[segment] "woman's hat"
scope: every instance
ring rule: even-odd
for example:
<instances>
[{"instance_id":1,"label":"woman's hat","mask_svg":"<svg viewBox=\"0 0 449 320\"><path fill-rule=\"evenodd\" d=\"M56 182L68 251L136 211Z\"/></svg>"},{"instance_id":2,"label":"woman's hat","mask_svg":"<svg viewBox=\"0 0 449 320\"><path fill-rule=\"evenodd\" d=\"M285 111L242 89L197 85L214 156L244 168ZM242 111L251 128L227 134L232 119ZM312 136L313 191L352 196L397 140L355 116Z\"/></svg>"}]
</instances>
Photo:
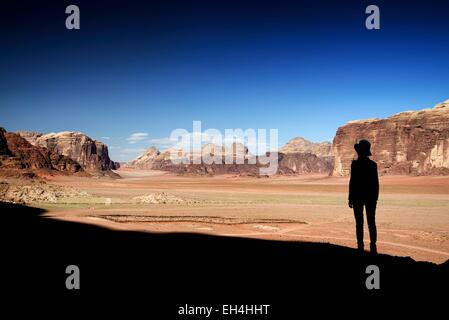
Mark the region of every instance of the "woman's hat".
<instances>
[{"instance_id":1,"label":"woman's hat","mask_svg":"<svg viewBox=\"0 0 449 320\"><path fill-rule=\"evenodd\" d=\"M364 139L363 139L354 145L354 148L359 155L362 155L371 156L372 154L370 150L371 145L369 141Z\"/></svg>"}]
</instances>

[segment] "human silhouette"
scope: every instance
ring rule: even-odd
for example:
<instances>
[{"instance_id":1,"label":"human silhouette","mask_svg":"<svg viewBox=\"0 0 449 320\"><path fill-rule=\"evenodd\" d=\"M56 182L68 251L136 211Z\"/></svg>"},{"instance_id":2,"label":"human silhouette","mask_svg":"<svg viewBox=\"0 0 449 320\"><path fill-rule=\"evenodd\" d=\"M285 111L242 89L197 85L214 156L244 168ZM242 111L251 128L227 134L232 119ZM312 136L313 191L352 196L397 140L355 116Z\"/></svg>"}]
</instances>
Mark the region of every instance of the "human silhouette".
<instances>
[{"instance_id":1,"label":"human silhouette","mask_svg":"<svg viewBox=\"0 0 449 320\"><path fill-rule=\"evenodd\" d=\"M353 207L356 225L356 233L358 246L358 250L364 251L364 240L363 242L364 233L363 224L364 226L363 208L365 208L370 237L370 252L376 255L377 251L376 243L377 239L377 231L375 221L376 208L379 192L379 184L377 168L377 164L368 157L372 155L370 149L370 141L362 139L353 146L358 155L357 160L353 160L351 166L351 173L349 185L349 208Z\"/></svg>"}]
</instances>

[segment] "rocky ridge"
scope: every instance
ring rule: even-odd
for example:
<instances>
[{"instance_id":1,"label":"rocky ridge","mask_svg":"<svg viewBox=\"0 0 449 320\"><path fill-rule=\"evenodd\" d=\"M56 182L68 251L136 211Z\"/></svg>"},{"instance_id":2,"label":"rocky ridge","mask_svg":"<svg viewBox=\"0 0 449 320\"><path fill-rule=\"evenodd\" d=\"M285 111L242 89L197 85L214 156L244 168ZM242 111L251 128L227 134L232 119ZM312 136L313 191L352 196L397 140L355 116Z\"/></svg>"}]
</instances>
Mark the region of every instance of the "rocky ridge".
<instances>
[{"instance_id":1,"label":"rocky ridge","mask_svg":"<svg viewBox=\"0 0 449 320\"><path fill-rule=\"evenodd\" d=\"M290 140L281 148L279 150L280 153L288 154L291 153L309 153L314 154L320 157L329 157L333 156L332 147L332 143L327 141L318 143L311 142L302 137L297 137Z\"/></svg>"},{"instance_id":2,"label":"rocky ridge","mask_svg":"<svg viewBox=\"0 0 449 320\"><path fill-rule=\"evenodd\" d=\"M83 172L83 168L77 162L70 158L48 149L32 145L18 134L7 132L2 128L0 128L0 175L5 176L34 176L37 171L48 172L58 172L68 174Z\"/></svg>"},{"instance_id":3,"label":"rocky ridge","mask_svg":"<svg viewBox=\"0 0 449 320\"><path fill-rule=\"evenodd\" d=\"M351 162L356 156L353 146L359 139L368 139L371 143L372 159L378 163L379 174L422 175L449 175L449 100L430 108L417 111L402 112L385 119L371 119L352 121L339 128L333 141L333 153L335 157L334 176L345 176L349 174Z\"/></svg>"},{"instance_id":4,"label":"rocky ridge","mask_svg":"<svg viewBox=\"0 0 449 320\"><path fill-rule=\"evenodd\" d=\"M87 171L102 171L118 169L118 165L109 158L108 147L103 143L99 141L91 139L90 137L80 132L64 131L65 132L43 134L26 132L18 132L18 134L34 145L47 148L48 150L53 151L68 157L76 161Z\"/></svg>"}]
</instances>

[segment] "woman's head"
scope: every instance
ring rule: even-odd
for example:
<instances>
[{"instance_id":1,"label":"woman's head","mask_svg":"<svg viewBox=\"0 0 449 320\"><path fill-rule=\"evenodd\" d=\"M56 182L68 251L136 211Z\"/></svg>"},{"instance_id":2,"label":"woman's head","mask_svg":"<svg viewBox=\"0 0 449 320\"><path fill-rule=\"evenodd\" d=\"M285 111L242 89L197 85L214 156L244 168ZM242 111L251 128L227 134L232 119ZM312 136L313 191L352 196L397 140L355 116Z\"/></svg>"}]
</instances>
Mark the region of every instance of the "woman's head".
<instances>
[{"instance_id":1,"label":"woman's head","mask_svg":"<svg viewBox=\"0 0 449 320\"><path fill-rule=\"evenodd\" d=\"M367 157L372 155L371 151L370 150L371 145L369 141L364 139L363 139L354 145L354 149L355 149L359 157Z\"/></svg>"}]
</instances>

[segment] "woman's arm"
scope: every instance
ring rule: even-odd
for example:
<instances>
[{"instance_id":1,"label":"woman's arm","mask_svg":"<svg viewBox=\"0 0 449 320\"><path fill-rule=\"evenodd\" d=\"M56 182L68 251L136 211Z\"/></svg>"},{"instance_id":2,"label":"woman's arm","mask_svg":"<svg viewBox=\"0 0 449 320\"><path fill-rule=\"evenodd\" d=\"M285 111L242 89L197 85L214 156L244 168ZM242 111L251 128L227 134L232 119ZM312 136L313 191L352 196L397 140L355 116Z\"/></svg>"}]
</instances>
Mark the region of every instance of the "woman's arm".
<instances>
[{"instance_id":1,"label":"woman's arm","mask_svg":"<svg viewBox=\"0 0 449 320\"><path fill-rule=\"evenodd\" d=\"M353 207L353 203L354 187L354 166L355 168L354 161L351 164L350 176L349 185L348 205L351 209Z\"/></svg>"}]
</instances>

